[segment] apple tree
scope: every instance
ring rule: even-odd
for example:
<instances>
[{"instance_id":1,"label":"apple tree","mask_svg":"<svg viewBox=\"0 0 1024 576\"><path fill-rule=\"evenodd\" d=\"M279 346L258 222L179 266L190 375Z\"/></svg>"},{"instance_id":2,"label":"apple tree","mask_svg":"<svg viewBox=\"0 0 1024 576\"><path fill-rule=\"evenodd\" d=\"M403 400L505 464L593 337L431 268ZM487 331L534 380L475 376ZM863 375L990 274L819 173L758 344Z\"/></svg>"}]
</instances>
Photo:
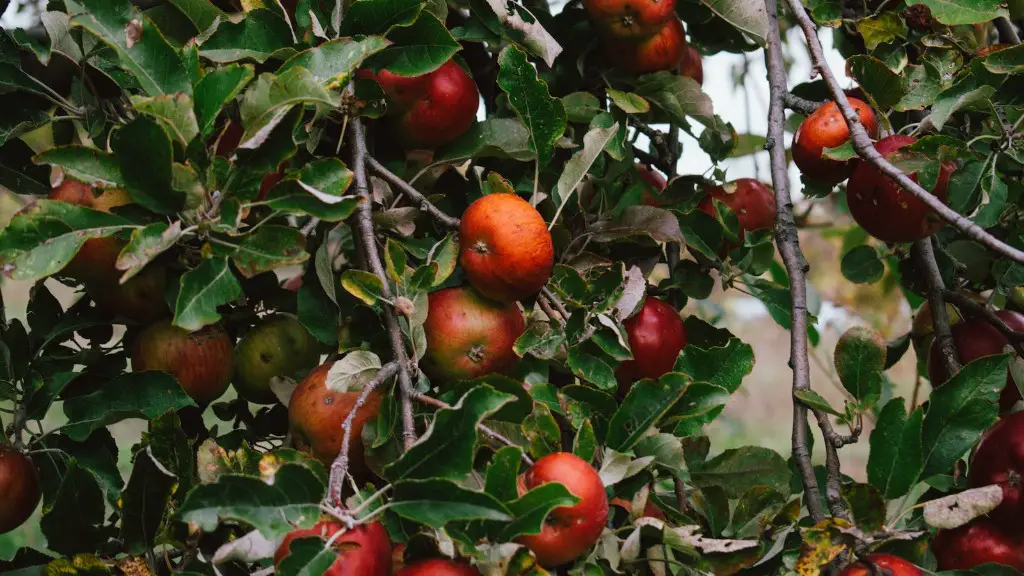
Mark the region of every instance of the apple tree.
<instances>
[{"instance_id":1,"label":"apple tree","mask_svg":"<svg viewBox=\"0 0 1024 576\"><path fill-rule=\"evenodd\" d=\"M0 542L33 531L42 535L0 562L0 571L17 574L545 575L678 574L1007 574L1024 571L1024 212L1024 49L1019 44L1021 1L955 0L574 0L565 3L465 0L48 0L33 26L0 33L0 182L22 205L0 234L0 268L5 278L31 284L25 320L0 316ZM723 449L707 428L750 381L756 352L722 324L685 311L717 287L751 294L790 335L792 419L756 414L793 433L789 453L756 446ZM840 406L814 390L808 354L822 345L810 300L802 237L843 233L842 282L883 285L917 310L912 331L889 342L869 327L851 328L830 351L845 399ZM702 88L702 58L724 51L764 59L771 88L767 136L737 134ZM894 394L886 372L913 348L926 387L907 399ZM771 156L771 179L730 178L723 161L764 148ZM686 133L716 165L707 174L678 174ZM838 205L835 221L811 229L793 197ZM865 471L842 470L839 451L857 441L871 445ZM816 78L791 85L787 71L796 50L810 56ZM831 35L854 86L841 85L820 42ZM144 421L141 439L125 439L120 424Z\"/></svg>"}]
</instances>

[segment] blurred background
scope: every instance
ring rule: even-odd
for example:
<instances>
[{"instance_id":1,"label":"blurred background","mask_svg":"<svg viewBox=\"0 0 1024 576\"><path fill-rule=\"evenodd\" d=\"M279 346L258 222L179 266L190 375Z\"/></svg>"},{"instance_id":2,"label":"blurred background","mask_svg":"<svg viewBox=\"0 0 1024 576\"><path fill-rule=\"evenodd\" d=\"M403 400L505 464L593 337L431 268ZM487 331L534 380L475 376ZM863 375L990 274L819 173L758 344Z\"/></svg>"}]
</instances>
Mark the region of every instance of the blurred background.
<instances>
[{"instance_id":1,"label":"blurred background","mask_svg":"<svg viewBox=\"0 0 1024 576\"><path fill-rule=\"evenodd\" d=\"M872 285L855 285L844 279L839 269L845 235L853 226L840 197L809 199L800 194L800 179L794 165L789 167L797 214L808 213L807 225L801 233L801 244L811 266L809 293L811 310L817 317L821 342L811 350L812 387L840 409L846 396L835 374L832 357L836 340L852 325L865 325L876 329L887 339L899 337L910 329L911 310L891 278ZM691 302L683 314L695 314L726 327L755 349L756 365L721 417L709 428L713 453L743 445L754 444L769 447L789 457L792 406L790 391L792 374L789 368L789 333L773 321L760 301L734 289L724 293L719 286L707 301ZM711 97L717 114L733 125L739 134L766 135L769 91L762 51L742 55L723 53L704 58L704 91ZM768 154L762 151L722 162L728 178L754 177L770 183ZM811 66L802 36L792 29L784 49L790 66L790 86L811 80ZM888 373L891 394L911 397L915 385L916 361L912 348ZM679 174L710 174L714 165L692 137L683 134L683 154L678 167ZM862 441L841 451L844 474L864 481L871 421L867 421ZM145 428L141 421L126 421L111 427L122 453L120 461L125 477L130 470L130 449ZM22 545L43 546L35 519L19 531L0 537L0 558L8 558ZM0 21L5 28L31 25L38 20L39 3L32 0L13 0ZM9 317L24 319L30 285L3 279L1 286ZM830 65L846 87L853 84L845 75L845 59L833 48L831 31L826 29L820 34ZM0 228L24 202L10 191L0 188ZM77 295L54 281L47 284L66 307ZM816 434L815 464L823 463L820 435ZM46 422L46 429L60 425L60 408L51 411L53 422ZM564 2L553 2L553 8L558 11ZM927 383L920 394L927 394Z\"/></svg>"}]
</instances>

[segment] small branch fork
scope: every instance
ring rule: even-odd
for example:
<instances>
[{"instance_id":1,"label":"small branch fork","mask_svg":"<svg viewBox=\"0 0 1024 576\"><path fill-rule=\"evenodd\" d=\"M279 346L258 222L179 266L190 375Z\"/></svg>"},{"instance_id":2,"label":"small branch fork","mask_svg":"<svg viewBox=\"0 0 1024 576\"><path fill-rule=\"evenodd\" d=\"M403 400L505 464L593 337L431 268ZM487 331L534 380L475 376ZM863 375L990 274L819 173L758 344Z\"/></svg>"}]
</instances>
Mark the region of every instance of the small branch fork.
<instances>
[{"instance_id":1,"label":"small branch fork","mask_svg":"<svg viewBox=\"0 0 1024 576\"><path fill-rule=\"evenodd\" d=\"M859 156L873 165L886 175L895 181L906 191L923 202L942 219L955 227L967 236L999 254L1019 263L1024 263L1024 252L1010 246L991 235L979 226L948 206L909 177L888 161L875 149L870 137L860 122L857 113L851 106L841 86L825 60L822 47L817 36L816 27L799 0L786 0L791 12L802 29L808 46L814 68L824 79L831 95L841 111L850 131L852 144Z\"/></svg>"},{"instance_id":2,"label":"small branch fork","mask_svg":"<svg viewBox=\"0 0 1024 576\"><path fill-rule=\"evenodd\" d=\"M912 254L916 266L924 276L927 287L929 305L931 310L936 341L947 369L950 376L955 375L961 368L952 334L944 296L945 287L936 260L932 243L930 238L926 238L913 243Z\"/></svg>"},{"instance_id":3,"label":"small branch fork","mask_svg":"<svg viewBox=\"0 0 1024 576\"><path fill-rule=\"evenodd\" d=\"M460 226L460 220L445 213L429 201L425 196L404 180L390 171L373 157L367 155L366 160L368 167L419 206L422 211L426 212L447 227L457 230Z\"/></svg>"}]
</instances>

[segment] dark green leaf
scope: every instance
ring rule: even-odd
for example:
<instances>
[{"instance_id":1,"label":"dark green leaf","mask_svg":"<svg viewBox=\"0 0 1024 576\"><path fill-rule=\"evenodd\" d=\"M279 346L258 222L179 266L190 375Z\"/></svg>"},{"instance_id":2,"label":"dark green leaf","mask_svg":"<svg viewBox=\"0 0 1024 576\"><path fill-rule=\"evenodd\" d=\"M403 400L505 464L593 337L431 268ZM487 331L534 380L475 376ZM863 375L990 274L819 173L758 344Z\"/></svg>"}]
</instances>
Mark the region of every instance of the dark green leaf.
<instances>
[{"instance_id":1,"label":"dark green leaf","mask_svg":"<svg viewBox=\"0 0 1024 576\"><path fill-rule=\"evenodd\" d=\"M63 406L68 422L62 430L70 439L82 441L95 430L128 418L154 418L169 410L196 405L173 377L164 372L144 371L124 374L106 383L97 391L65 401Z\"/></svg>"},{"instance_id":2,"label":"dark green leaf","mask_svg":"<svg viewBox=\"0 0 1024 576\"><path fill-rule=\"evenodd\" d=\"M91 552L99 546L103 538L101 528L105 514L105 507L103 494L95 478L90 472L72 460L59 478L59 486L50 502L45 503L40 526L47 543L47 548L64 555Z\"/></svg>"},{"instance_id":3,"label":"dark green leaf","mask_svg":"<svg viewBox=\"0 0 1024 576\"><path fill-rule=\"evenodd\" d=\"M341 36L353 36L357 34L370 35L385 35L395 27L411 25L419 16L424 6L423 0L360 0L351 4L344 16L340 32Z\"/></svg>"},{"instance_id":4,"label":"dark green leaf","mask_svg":"<svg viewBox=\"0 0 1024 576\"><path fill-rule=\"evenodd\" d=\"M625 399L610 421L606 441L607 446L617 451L623 452L630 449L663 416L683 397L689 383L688 377L677 373L669 373L657 380L643 379L632 385Z\"/></svg>"},{"instance_id":5,"label":"dark green leaf","mask_svg":"<svg viewBox=\"0 0 1024 576\"><path fill-rule=\"evenodd\" d=\"M728 450L695 468L691 467L691 479L693 484L699 488L712 487L721 487L730 498L738 498L755 486L767 486L787 495L791 472L785 460L777 453L767 448L755 447L744 447Z\"/></svg>"},{"instance_id":6,"label":"dark green leaf","mask_svg":"<svg viewBox=\"0 0 1024 576\"><path fill-rule=\"evenodd\" d=\"M841 262L841 270L844 277L855 283L874 283L881 279L885 271L885 265L880 259L877 251L873 246L863 245L854 248L844 255Z\"/></svg>"},{"instance_id":7,"label":"dark green leaf","mask_svg":"<svg viewBox=\"0 0 1024 576\"><path fill-rule=\"evenodd\" d=\"M173 324L191 332L197 331L205 326L218 322L222 317L217 311L218 306L230 303L244 296L241 286L231 270L225 257L204 259L196 268L185 273L181 278L181 282L176 301Z\"/></svg>"},{"instance_id":8,"label":"dark green leaf","mask_svg":"<svg viewBox=\"0 0 1024 576\"><path fill-rule=\"evenodd\" d=\"M701 0L703 4L717 15L733 26L749 35L760 45L765 45L769 28L769 23L767 11L760 3L741 0Z\"/></svg>"},{"instance_id":9,"label":"dark green leaf","mask_svg":"<svg viewBox=\"0 0 1024 576\"><path fill-rule=\"evenodd\" d=\"M574 505L581 500L576 497L563 485L559 483L547 483L534 488L515 501L509 502L507 506L515 519L503 528L501 539L505 541L510 541L517 536L524 534L540 534L548 514L557 507Z\"/></svg>"},{"instance_id":10,"label":"dark green leaf","mask_svg":"<svg viewBox=\"0 0 1024 576\"><path fill-rule=\"evenodd\" d=\"M959 110L976 104L981 105L988 103L996 92L996 88L990 85L980 83L975 76L969 74L964 76L950 87L944 90L937 96L929 117L938 130L941 130L952 115Z\"/></svg>"},{"instance_id":11,"label":"dark green leaf","mask_svg":"<svg viewBox=\"0 0 1024 576\"><path fill-rule=\"evenodd\" d=\"M999 0L920 0L920 2L929 8L934 19L943 24L950 25L957 25L972 24L991 21L999 17L1009 17L1004 4Z\"/></svg>"},{"instance_id":12,"label":"dark green leaf","mask_svg":"<svg viewBox=\"0 0 1024 576\"><path fill-rule=\"evenodd\" d=\"M794 391L794 397L808 407L814 410L818 410L836 416L842 416L842 414L830 405L826 399L816 392L809 389Z\"/></svg>"},{"instance_id":13,"label":"dark green leaf","mask_svg":"<svg viewBox=\"0 0 1024 576\"><path fill-rule=\"evenodd\" d=\"M752 371L754 364L754 353L752 347L736 338L730 338L726 345L705 349L692 345L685 346L677 359L673 370L687 375L695 382L705 382L719 386L732 393L738 390L743 379Z\"/></svg>"},{"instance_id":14,"label":"dark green leaf","mask_svg":"<svg viewBox=\"0 0 1024 576\"><path fill-rule=\"evenodd\" d=\"M523 51L514 46L505 47L499 56L498 86L507 94L511 106L530 133L529 149L536 154L541 166L546 166L550 161L554 153L554 142L564 133L566 126L566 114L561 101L551 96L546 82L539 78L535 69Z\"/></svg>"},{"instance_id":15,"label":"dark green leaf","mask_svg":"<svg viewBox=\"0 0 1024 576\"><path fill-rule=\"evenodd\" d=\"M293 67L301 67L307 69L320 84L330 88L344 86L348 81L351 74L355 72L366 58L379 52L390 45L389 41L378 36L370 36L357 41L350 38L341 38L327 42L298 54L283 64L277 74L281 74Z\"/></svg>"},{"instance_id":16,"label":"dark green leaf","mask_svg":"<svg viewBox=\"0 0 1024 576\"><path fill-rule=\"evenodd\" d=\"M597 454L598 444L593 427L590 419L585 419L577 431L574 441L572 453L589 463L593 461Z\"/></svg>"},{"instance_id":17,"label":"dark green leaf","mask_svg":"<svg viewBox=\"0 0 1024 576\"><path fill-rule=\"evenodd\" d=\"M67 174L84 183L116 186L123 185L123 181L118 160L112 155L97 149L83 146L72 145L55 147L45 151L36 156L33 161L38 164L47 164L63 168Z\"/></svg>"},{"instance_id":18,"label":"dark green leaf","mask_svg":"<svg viewBox=\"0 0 1024 576\"><path fill-rule=\"evenodd\" d=\"M889 69L884 62L868 55L857 55L850 58L847 62L847 68L866 94L883 110L888 110L897 104L905 95L905 89L900 77Z\"/></svg>"},{"instance_id":19,"label":"dark green leaf","mask_svg":"<svg viewBox=\"0 0 1024 576\"><path fill-rule=\"evenodd\" d=\"M173 214L182 209L184 202L184 195L173 188L172 184L173 178L172 169L173 153L172 144L164 129L153 120L140 116L116 132L112 138L111 147L118 159L125 188L135 201L143 207L160 214Z\"/></svg>"},{"instance_id":20,"label":"dark green leaf","mask_svg":"<svg viewBox=\"0 0 1024 576\"><path fill-rule=\"evenodd\" d=\"M667 72L658 73L642 76L639 80L635 90L637 94L659 107L675 122L686 125L688 115L705 124L713 123L714 111L711 99L703 93L699 84L691 78Z\"/></svg>"},{"instance_id":21,"label":"dark green leaf","mask_svg":"<svg viewBox=\"0 0 1024 576\"><path fill-rule=\"evenodd\" d=\"M841 336L836 345L834 359L837 374L844 387L857 400L871 403L879 397L886 361L886 342L880 334L868 328L858 326L849 329Z\"/></svg>"},{"instance_id":22,"label":"dark green leaf","mask_svg":"<svg viewBox=\"0 0 1024 576\"><path fill-rule=\"evenodd\" d=\"M436 479L402 480L394 484L394 498L390 503L390 510L403 518L437 529L441 528L449 522L463 520L480 520L511 521L512 517L507 508L489 494L464 488L451 481Z\"/></svg>"},{"instance_id":23,"label":"dark green leaf","mask_svg":"<svg viewBox=\"0 0 1024 576\"><path fill-rule=\"evenodd\" d=\"M238 22L222 21L214 33L200 47L200 55L217 63L225 63L248 59L261 63L268 59L276 52L290 46L292 42L292 36L288 24L275 12L265 9L258 9L247 13L245 17Z\"/></svg>"},{"instance_id":24,"label":"dark green leaf","mask_svg":"<svg viewBox=\"0 0 1024 576\"><path fill-rule=\"evenodd\" d=\"M492 118L472 124L468 131L455 141L440 148L435 155L435 162L448 162L470 158L507 157L522 161L530 160L536 157L528 128L517 118Z\"/></svg>"},{"instance_id":25,"label":"dark green leaf","mask_svg":"<svg viewBox=\"0 0 1024 576\"><path fill-rule=\"evenodd\" d=\"M165 512L177 481L177 477L158 462L150 447L146 446L137 453L130 477L121 497L122 505L121 539L127 553L132 554L142 554L153 547Z\"/></svg>"},{"instance_id":26,"label":"dark green leaf","mask_svg":"<svg viewBox=\"0 0 1024 576\"><path fill-rule=\"evenodd\" d=\"M722 411L730 398L730 394L728 390L720 386L703 382L696 382L688 386L682 399L675 406L665 423L676 423L672 433L676 436L683 438L699 434L705 425L713 421Z\"/></svg>"},{"instance_id":27,"label":"dark green leaf","mask_svg":"<svg viewBox=\"0 0 1024 576\"><path fill-rule=\"evenodd\" d=\"M197 119L200 132L204 137L212 133L218 115L225 105L234 100L254 77L254 69L252 65L230 64L210 71L196 84L194 94L195 115Z\"/></svg>"},{"instance_id":28,"label":"dark green leaf","mask_svg":"<svg viewBox=\"0 0 1024 576\"><path fill-rule=\"evenodd\" d=\"M228 15L215 6L208 0L169 0L180 12L194 24L195 28L201 32L206 31L219 17L221 22L228 21Z\"/></svg>"},{"instance_id":29,"label":"dark green leaf","mask_svg":"<svg viewBox=\"0 0 1024 576\"><path fill-rule=\"evenodd\" d=\"M241 242L230 254L231 260L246 279L280 267L299 264L307 260L309 256L305 249L305 239L300 230L286 226L274 225L266 225L259 228L254 232L243 237Z\"/></svg>"},{"instance_id":30,"label":"dark green leaf","mask_svg":"<svg viewBox=\"0 0 1024 576\"><path fill-rule=\"evenodd\" d=\"M419 76L436 70L460 50L459 44L436 16L428 12L422 12L411 26L394 28L387 37L393 44L380 52L374 60L374 64L400 76Z\"/></svg>"},{"instance_id":31,"label":"dark green leaf","mask_svg":"<svg viewBox=\"0 0 1024 576\"><path fill-rule=\"evenodd\" d=\"M604 360L584 350L584 345L569 347L567 361L569 367L575 375L585 381L590 383L603 390L614 390L617 386L613 368Z\"/></svg>"},{"instance_id":32,"label":"dark green leaf","mask_svg":"<svg viewBox=\"0 0 1024 576\"><path fill-rule=\"evenodd\" d=\"M518 496L517 483L522 455L522 449L517 446L505 446L496 452L487 468L485 483L485 491L498 500L504 502L515 500Z\"/></svg>"}]
</instances>

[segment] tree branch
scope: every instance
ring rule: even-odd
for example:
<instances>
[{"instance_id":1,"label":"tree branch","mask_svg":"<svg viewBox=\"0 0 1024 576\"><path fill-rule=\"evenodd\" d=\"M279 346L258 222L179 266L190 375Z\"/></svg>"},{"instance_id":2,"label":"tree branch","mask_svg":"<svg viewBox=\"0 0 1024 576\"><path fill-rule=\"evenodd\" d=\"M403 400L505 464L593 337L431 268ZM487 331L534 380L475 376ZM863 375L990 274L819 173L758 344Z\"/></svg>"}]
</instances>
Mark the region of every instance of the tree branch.
<instances>
[{"instance_id":1,"label":"tree branch","mask_svg":"<svg viewBox=\"0 0 1024 576\"><path fill-rule=\"evenodd\" d=\"M381 260L376 242L372 219L373 203L367 180L366 165L368 156L362 119L353 116L350 120L350 129L353 164L353 179L356 192L362 197L357 217L358 225L368 267L382 282L382 297L391 300L390 285ZM392 349L394 361L399 364L399 379L402 396L403 437L406 449L416 441L415 424L413 419L412 400L413 389L408 363L408 357L398 320L392 307L385 305L382 310Z\"/></svg>"},{"instance_id":2,"label":"tree branch","mask_svg":"<svg viewBox=\"0 0 1024 576\"><path fill-rule=\"evenodd\" d=\"M811 114L821 106L824 102L817 102L798 97L787 91L784 96L784 102L785 106L797 112L806 116Z\"/></svg>"},{"instance_id":3,"label":"tree branch","mask_svg":"<svg viewBox=\"0 0 1024 576\"><path fill-rule=\"evenodd\" d=\"M1024 333L1017 332L1009 326L991 310L982 304L962 294L949 290L944 290L942 294L945 300L966 311L968 315L981 318L988 322L1010 341L1019 355L1024 356Z\"/></svg>"},{"instance_id":4,"label":"tree branch","mask_svg":"<svg viewBox=\"0 0 1024 576\"><path fill-rule=\"evenodd\" d=\"M452 409L451 405L443 401L418 392L414 392L412 398L417 401L441 409ZM480 424L476 427L487 436L500 443L510 446L521 447L509 439L484 424ZM525 464L532 466L534 461L523 451L522 454L522 459Z\"/></svg>"},{"instance_id":5,"label":"tree branch","mask_svg":"<svg viewBox=\"0 0 1024 576\"><path fill-rule=\"evenodd\" d=\"M912 247L912 257L915 261L916 266L924 276L928 292L928 300L932 315L935 337L950 377L955 375L961 368L951 330L943 293L945 287L935 257L934 250L930 238L925 238L914 243Z\"/></svg>"},{"instance_id":6,"label":"tree branch","mask_svg":"<svg viewBox=\"0 0 1024 576\"><path fill-rule=\"evenodd\" d=\"M823 77L834 100L841 111L850 131L852 144L859 156L876 167L884 174L898 183L904 190L924 203L943 220L951 224L967 236L1001 255L1019 263L1024 263L1024 252L1010 246L991 235L975 223L955 211L917 183L888 161L875 149L870 137L860 122L857 112L853 110L841 86L825 60L822 47L816 33L816 27L799 0L786 0L793 15L802 29L808 45L813 66Z\"/></svg>"},{"instance_id":7,"label":"tree branch","mask_svg":"<svg viewBox=\"0 0 1024 576\"><path fill-rule=\"evenodd\" d=\"M427 212L437 220L449 228L458 229L460 225L460 220L445 213L429 201L425 196L404 180L389 170L373 157L367 156L367 162L369 167L386 181L417 204L421 210Z\"/></svg>"},{"instance_id":8,"label":"tree branch","mask_svg":"<svg viewBox=\"0 0 1024 576\"><path fill-rule=\"evenodd\" d=\"M994 24L998 32L999 40L1001 43L1017 45L1021 43L1020 38L1012 23L1008 18L1000 17L994 20Z\"/></svg>"}]
</instances>

